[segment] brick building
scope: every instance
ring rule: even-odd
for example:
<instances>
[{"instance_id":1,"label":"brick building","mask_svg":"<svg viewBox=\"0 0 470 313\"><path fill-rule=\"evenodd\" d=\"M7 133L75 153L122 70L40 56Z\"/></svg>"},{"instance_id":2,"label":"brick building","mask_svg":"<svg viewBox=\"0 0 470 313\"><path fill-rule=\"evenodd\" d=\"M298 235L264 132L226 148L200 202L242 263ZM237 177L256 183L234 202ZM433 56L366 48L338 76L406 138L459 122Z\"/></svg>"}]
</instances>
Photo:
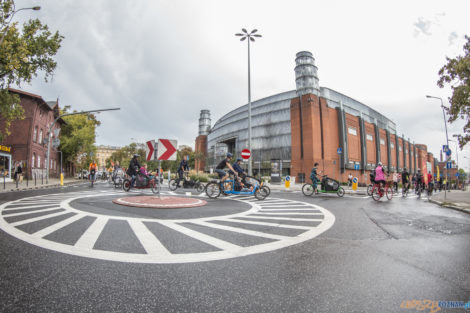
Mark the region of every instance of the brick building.
<instances>
[{"instance_id":1,"label":"brick building","mask_svg":"<svg viewBox=\"0 0 470 313\"><path fill-rule=\"evenodd\" d=\"M10 92L16 94L20 97L20 104L24 110L24 119L13 121L10 128L11 134L2 141L1 145L8 148L12 171L14 166L17 162L21 162L23 166L25 175L30 179L34 177L45 177L46 173L47 151L47 140L49 127L54 120L59 116L59 108L58 101L53 101L45 102L41 96L15 89L9 88ZM59 175L60 171L60 154L55 149L51 147L50 156L50 177L55 177ZM54 130L59 129L65 122L60 118L53 127L51 138L54 138ZM0 116L0 124L4 123Z\"/></svg>"},{"instance_id":2,"label":"brick building","mask_svg":"<svg viewBox=\"0 0 470 313\"><path fill-rule=\"evenodd\" d=\"M285 92L252 102L252 152L253 170L260 171L264 175L269 174L270 164L280 164L282 174L297 177L297 182L307 179L314 163L318 161L320 170L329 176L345 182L349 173L358 177L360 183L369 183L368 172L373 169L378 162L382 162L387 171L402 171L405 167L413 173L419 168L424 172L435 173L435 162L432 154L428 153L426 145L418 144L398 132L395 123L372 108L360 102L329 88L320 87L314 58L310 52L303 51L297 54L295 71L296 79L296 90ZM205 163L200 162L195 166L200 170L210 171L227 152L231 152L238 157L242 149L247 148L248 134L248 106L244 105L224 115L212 127L202 115L210 115L207 110L201 111L201 117L199 121L199 135L196 139L196 152L203 152L206 156Z\"/></svg>"}]
</instances>

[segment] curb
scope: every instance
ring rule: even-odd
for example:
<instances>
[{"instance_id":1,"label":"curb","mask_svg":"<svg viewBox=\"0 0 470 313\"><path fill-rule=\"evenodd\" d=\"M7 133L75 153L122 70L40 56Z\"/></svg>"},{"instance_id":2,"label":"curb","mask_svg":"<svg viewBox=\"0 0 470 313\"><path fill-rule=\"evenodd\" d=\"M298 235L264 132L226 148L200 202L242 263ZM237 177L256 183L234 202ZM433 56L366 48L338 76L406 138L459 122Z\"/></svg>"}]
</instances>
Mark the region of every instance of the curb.
<instances>
[{"instance_id":1,"label":"curb","mask_svg":"<svg viewBox=\"0 0 470 313\"><path fill-rule=\"evenodd\" d=\"M436 200L430 199L427 200L430 202L439 205L439 206L448 208L462 212L469 214L470 214L470 210L468 209L462 208L454 205L446 204L442 204L444 203Z\"/></svg>"},{"instance_id":2,"label":"curb","mask_svg":"<svg viewBox=\"0 0 470 313\"><path fill-rule=\"evenodd\" d=\"M61 186L59 182L59 184L48 185L34 186L21 188L8 189L0 190L0 194L3 193L13 192L17 192L33 190L45 189L54 188L66 187L70 186L75 185L85 184L85 182L67 182L69 183L64 183L64 186Z\"/></svg>"}]
</instances>

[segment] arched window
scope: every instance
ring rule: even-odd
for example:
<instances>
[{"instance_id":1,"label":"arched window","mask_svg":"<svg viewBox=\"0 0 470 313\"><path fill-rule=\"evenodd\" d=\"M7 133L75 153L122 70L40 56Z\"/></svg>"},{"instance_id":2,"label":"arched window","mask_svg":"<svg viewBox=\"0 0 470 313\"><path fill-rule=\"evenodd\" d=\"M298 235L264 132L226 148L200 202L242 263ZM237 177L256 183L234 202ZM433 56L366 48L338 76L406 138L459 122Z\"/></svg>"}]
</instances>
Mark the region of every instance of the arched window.
<instances>
[{"instance_id":1,"label":"arched window","mask_svg":"<svg viewBox=\"0 0 470 313\"><path fill-rule=\"evenodd\" d=\"M37 142L37 138L38 128L37 125L34 129L33 138L33 142Z\"/></svg>"},{"instance_id":2,"label":"arched window","mask_svg":"<svg viewBox=\"0 0 470 313\"><path fill-rule=\"evenodd\" d=\"M39 154L37 157L37 167L40 168L41 168L41 158Z\"/></svg>"},{"instance_id":3,"label":"arched window","mask_svg":"<svg viewBox=\"0 0 470 313\"><path fill-rule=\"evenodd\" d=\"M36 154L34 153L33 152L32 159L32 164L31 162L32 166L30 167L35 167L36 163L35 162L36 158Z\"/></svg>"},{"instance_id":4,"label":"arched window","mask_svg":"<svg viewBox=\"0 0 470 313\"><path fill-rule=\"evenodd\" d=\"M43 136L43 130L41 129L39 133L39 138L38 143L41 144L42 144Z\"/></svg>"}]
</instances>

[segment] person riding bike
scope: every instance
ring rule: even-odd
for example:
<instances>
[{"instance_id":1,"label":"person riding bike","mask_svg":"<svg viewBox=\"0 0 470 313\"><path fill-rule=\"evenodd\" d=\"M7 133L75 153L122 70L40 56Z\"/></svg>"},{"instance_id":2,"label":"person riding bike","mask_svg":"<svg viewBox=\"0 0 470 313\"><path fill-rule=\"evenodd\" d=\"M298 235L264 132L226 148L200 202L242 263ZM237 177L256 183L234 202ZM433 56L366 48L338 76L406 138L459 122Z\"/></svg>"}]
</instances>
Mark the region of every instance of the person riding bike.
<instances>
[{"instance_id":1,"label":"person riding bike","mask_svg":"<svg viewBox=\"0 0 470 313\"><path fill-rule=\"evenodd\" d=\"M312 185L315 193L318 193L317 186L318 182L320 182L319 177L318 179L317 166L320 165L316 162L315 164L314 162L314 166L311 171L310 178L312 181Z\"/></svg>"},{"instance_id":2,"label":"person riding bike","mask_svg":"<svg viewBox=\"0 0 470 313\"><path fill-rule=\"evenodd\" d=\"M427 189L429 193L432 193L434 186L433 181L433 177L431 173L431 171L429 171L427 175L428 188Z\"/></svg>"},{"instance_id":3,"label":"person riding bike","mask_svg":"<svg viewBox=\"0 0 470 313\"><path fill-rule=\"evenodd\" d=\"M242 159L241 158L237 158L236 162L233 163L232 166L236 173L237 173L239 178L238 181L243 189L244 188L249 188L251 192L253 188L252 185L246 182L246 174L241 166ZM229 173L235 173L230 171L229 171Z\"/></svg>"},{"instance_id":4,"label":"person riding bike","mask_svg":"<svg viewBox=\"0 0 470 313\"><path fill-rule=\"evenodd\" d=\"M94 181L95 179L96 172L98 167L95 160L93 160L91 164L90 162L89 168L90 176L90 180Z\"/></svg>"},{"instance_id":5,"label":"person riding bike","mask_svg":"<svg viewBox=\"0 0 470 313\"><path fill-rule=\"evenodd\" d=\"M419 188L424 189L424 183L423 174L421 172L420 168L417 169L416 178L416 190L417 192Z\"/></svg>"},{"instance_id":6,"label":"person riding bike","mask_svg":"<svg viewBox=\"0 0 470 313\"><path fill-rule=\"evenodd\" d=\"M189 170L189 168L186 155L185 157L184 155L183 158L179 165L177 172L178 173L177 184L178 189L180 186L180 181L184 180L183 179L184 172Z\"/></svg>"},{"instance_id":7,"label":"person riding bike","mask_svg":"<svg viewBox=\"0 0 470 313\"><path fill-rule=\"evenodd\" d=\"M229 173L225 172L224 170L227 166L236 176L238 175L230 163L233 157L233 154L231 153L227 153L226 158L223 159L216 167L215 172L218 174L222 184L229 176Z\"/></svg>"},{"instance_id":8,"label":"person riding bike","mask_svg":"<svg viewBox=\"0 0 470 313\"><path fill-rule=\"evenodd\" d=\"M137 172L139 171L141 167L138 161L139 156L138 154L134 154L132 159L130 160L129 167L127 171L127 173L130 177L131 175L131 186L133 187L135 183L136 179Z\"/></svg>"},{"instance_id":9,"label":"person riding bike","mask_svg":"<svg viewBox=\"0 0 470 313\"><path fill-rule=\"evenodd\" d=\"M375 170L375 183L380 185L381 190L382 192L385 185L385 174L383 169L382 162L379 162Z\"/></svg>"},{"instance_id":10,"label":"person riding bike","mask_svg":"<svg viewBox=\"0 0 470 313\"><path fill-rule=\"evenodd\" d=\"M409 174L406 168L404 168L402 174L402 187L405 193L408 192L409 186L410 188L409 181Z\"/></svg>"}]
</instances>

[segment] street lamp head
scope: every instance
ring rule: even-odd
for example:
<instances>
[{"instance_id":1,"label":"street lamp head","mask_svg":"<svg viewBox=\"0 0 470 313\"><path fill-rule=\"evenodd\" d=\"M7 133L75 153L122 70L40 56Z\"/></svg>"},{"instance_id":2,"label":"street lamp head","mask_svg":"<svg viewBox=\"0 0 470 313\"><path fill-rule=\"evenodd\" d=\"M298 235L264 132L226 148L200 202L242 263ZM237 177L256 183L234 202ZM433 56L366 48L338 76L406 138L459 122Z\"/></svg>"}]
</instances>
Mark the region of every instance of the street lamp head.
<instances>
[{"instance_id":1,"label":"street lamp head","mask_svg":"<svg viewBox=\"0 0 470 313\"><path fill-rule=\"evenodd\" d=\"M426 95L426 98L432 98L432 96L428 95Z\"/></svg>"},{"instance_id":2,"label":"street lamp head","mask_svg":"<svg viewBox=\"0 0 470 313\"><path fill-rule=\"evenodd\" d=\"M241 41L244 41L247 37L243 37L239 40Z\"/></svg>"},{"instance_id":3,"label":"street lamp head","mask_svg":"<svg viewBox=\"0 0 470 313\"><path fill-rule=\"evenodd\" d=\"M32 7L32 10L38 11L42 8L39 6L36 6Z\"/></svg>"},{"instance_id":4,"label":"street lamp head","mask_svg":"<svg viewBox=\"0 0 470 313\"><path fill-rule=\"evenodd\" d=\"M262 35L258 34L256 34L252 36L256 37L262 37Z\"/></svg>"},{"instance_id":5,"label":"street lamp head","mask_svg":"<svg viewBox=\"0 0 470 313\"><path fill-rule=\"evenodd\" d=\"M256 41L255 40L254 38L250 36L251 37L249 37L252 42Z\"/></svg>"},{"instance_id":6,"label":"street lamp head","mask_svg":"<svg viewBox=\"0 0 470 313\"><path fill-rule=\"evenodd\" d=\"M242 30L246 35L248 33L246 29L244 28L242 28Z\"/></svg>"},{"instance_id":7,"label":"street lamp head","mask_svg":"<svg viewBox=\"0 0 470 313\"><path fill-rule=\"evenodd\" d=\"M244 36L244 34L240 33L236 33L235 36Z\"/></svg>"},{"instance_id":8,"label":"street lamp head","mask_svg":"<svg viewBox=\"0 0 470 313\"><path fill-rule=\"evenodd\" d=\"M257 32L259 30L255 29L253 30L252 30L250 34L253 34Z\"/></svg>"}]
</instances>

